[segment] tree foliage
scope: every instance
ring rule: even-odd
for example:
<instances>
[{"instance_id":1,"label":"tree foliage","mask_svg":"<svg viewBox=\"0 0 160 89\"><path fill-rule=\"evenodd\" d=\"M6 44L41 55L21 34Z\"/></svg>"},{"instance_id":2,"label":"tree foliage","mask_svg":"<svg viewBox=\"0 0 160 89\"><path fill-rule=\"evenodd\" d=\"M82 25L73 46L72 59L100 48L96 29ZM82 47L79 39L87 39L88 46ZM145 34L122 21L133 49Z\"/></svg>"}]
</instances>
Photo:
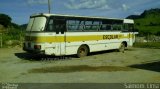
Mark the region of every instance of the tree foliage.
<instances>
[{"instance_id":1,"label":"tree foliage","mask_svg":"<svg viewBox=\"0 0 160 89\"><path fill-rule=\"evenodd\" d=\"M139 30L139 34L144 35L150 34L159 35L160 29L159 30L160 26L160 9L158 8L154 9L146 10L140 15L131 15L126 18L131 19L133 19L135 23L135 28Z\"/></svg>"},{"instance_id":2,"label":"tree foliage","mask_svg":"<svg viewBox=\"0 0 160 89\"><path fill-rule=\"evenodd\" d=\"M5 14L1 14L0 12L0 24L4 26L4 27L8 27L11 23L11 19L12 21L11 17Z\"/></svg>"},{"instance_id":3,"label":"tree foliage","mask_svg":"<svg viewBox=\"0 0 160 89\"><path fill-rule=\"evenodd\" d=\"M140 17L143 18L148 17L152 17L159 16L160 12L160 9L156 8L156 9L145 10L141 15Z\"/></svg>"}]
</instances>

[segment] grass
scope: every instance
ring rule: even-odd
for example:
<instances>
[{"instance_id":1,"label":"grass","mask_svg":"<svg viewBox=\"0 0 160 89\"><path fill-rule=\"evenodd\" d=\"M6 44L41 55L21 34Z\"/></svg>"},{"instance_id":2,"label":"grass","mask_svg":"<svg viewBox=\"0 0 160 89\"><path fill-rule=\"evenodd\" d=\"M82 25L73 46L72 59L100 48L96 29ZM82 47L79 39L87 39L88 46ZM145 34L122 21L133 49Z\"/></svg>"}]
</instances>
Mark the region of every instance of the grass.
<instances>
[{"instance_id":1,"label":"grass","mask_svg":"<svg viewBox=\"0 0 160 89\"><path fill-rule=\"evenodd\" d=\"M147 48L155 48L160 49L160 42L142 42L144 43L140 42L139 43L135 43L134 46L134 47Z\"/></svg>"}]
</instances>

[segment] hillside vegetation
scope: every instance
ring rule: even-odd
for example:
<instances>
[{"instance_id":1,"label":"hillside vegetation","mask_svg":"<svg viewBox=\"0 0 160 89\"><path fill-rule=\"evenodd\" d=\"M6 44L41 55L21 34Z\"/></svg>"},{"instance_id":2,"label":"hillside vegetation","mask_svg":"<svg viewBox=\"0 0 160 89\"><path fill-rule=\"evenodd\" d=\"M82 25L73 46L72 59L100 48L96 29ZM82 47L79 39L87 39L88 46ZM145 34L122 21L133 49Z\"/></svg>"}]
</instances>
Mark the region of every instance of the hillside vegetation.
<instances>
[{"instance_id":1,"label":"hillside vegetation","mask_svg":"<svg viewBox=\"0 0 160 89\"><path fill-rule=\"evenodd\" d=\"M154 9L146 10L140 15L133 15L126 17L129 19L134 19L135 23L135 29L137 29L139 31L140 35L145 35L150 34L159 35L160 37L160 9L156 8L158 9Z\"/></svg>"},{"instance_id":2,"label":"hillside vegetation","mask_svg":"<svg viewBox=\"0 0 160 89\"><path fill-rule=\"evenodd\" d=\"M15 23L12 22L12 18L9 16L5 14L0 13L0 33L3 33L1 34L0 35L0 39L1 37L0 41L2 41L4 47L5 46L10 45L10 46L15 45L20 45L22 40L23 40L24 36L24 28L23 28Z\"/></svg>"}]
</instances>

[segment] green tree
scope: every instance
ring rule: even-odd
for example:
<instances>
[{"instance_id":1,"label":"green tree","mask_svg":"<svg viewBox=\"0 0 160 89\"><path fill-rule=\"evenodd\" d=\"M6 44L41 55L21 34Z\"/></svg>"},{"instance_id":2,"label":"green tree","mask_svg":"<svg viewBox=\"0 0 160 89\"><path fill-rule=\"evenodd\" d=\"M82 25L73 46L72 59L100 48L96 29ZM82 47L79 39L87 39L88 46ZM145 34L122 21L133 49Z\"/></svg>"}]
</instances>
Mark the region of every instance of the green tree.
<instances>
[{"instance_id":1,"label":"green tree","mask_svg":"<svg viewBox=\"0 0 160 89\"><path fill-rule=\"evenodd\" d=\"M4 27L8 27L11 23L11 19L12 21L11 17L5 14L1 14L0 12L0 24L4 26Z\"/></svg>"}]
</instances>

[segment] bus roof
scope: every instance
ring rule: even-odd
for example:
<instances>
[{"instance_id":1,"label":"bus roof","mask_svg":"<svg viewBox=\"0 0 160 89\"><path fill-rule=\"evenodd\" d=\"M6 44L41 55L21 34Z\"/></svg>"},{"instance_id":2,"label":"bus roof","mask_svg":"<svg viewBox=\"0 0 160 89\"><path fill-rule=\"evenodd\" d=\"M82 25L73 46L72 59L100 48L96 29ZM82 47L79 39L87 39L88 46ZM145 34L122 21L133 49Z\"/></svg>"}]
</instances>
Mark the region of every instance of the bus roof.
<instances>
[{"instance_id":1,"label":"bus roof","mask_svg":"<svg viewBox=\"0 0 160 89\"><path fill-rule=\"evenodd\" d=\"M109 20L116 20L123 21L125 23L133 23L135 22L131 19L125 19L111 18L101 17L89 16L85 16L71 15L57 14L52 14L42 13L38 13L40 14L35 14L31 15L31 17L38 16L44 16L48 17L53 16L68 17L82 18L96 19L100 19Z\"/></svg>"}]
</instances>

